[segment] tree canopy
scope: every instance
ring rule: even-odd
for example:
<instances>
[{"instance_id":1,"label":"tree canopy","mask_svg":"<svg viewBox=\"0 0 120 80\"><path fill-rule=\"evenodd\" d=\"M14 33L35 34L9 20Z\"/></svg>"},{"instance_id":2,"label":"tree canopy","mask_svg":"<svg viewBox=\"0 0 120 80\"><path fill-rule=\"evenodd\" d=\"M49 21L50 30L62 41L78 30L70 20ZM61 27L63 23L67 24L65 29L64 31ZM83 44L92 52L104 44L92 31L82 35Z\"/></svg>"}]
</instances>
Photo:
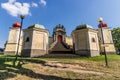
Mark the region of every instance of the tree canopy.
<instances>
[{"instance_id":1,"label":"tree canopy","mask_svg":"<svg viewBox=\"0 0 120 80\"><path fill-rule=\"evenodd\" d=\"M112 32L113 40L113 41L115 45L116 49L118 49L119 53L120 51L120 28L113 28Z\"/></svg>"}]
</instances>

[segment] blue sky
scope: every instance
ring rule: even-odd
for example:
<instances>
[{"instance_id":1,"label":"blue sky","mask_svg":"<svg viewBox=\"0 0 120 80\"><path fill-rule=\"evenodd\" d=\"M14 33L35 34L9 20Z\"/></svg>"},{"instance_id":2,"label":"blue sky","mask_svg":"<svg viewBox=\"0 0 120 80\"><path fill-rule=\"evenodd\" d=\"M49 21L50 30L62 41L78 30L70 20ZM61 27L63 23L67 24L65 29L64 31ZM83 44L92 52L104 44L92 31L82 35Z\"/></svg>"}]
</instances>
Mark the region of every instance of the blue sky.
<instances>
[{"instance_id":1,"label":"blue sky","mask_svg":"<svg viewBox=\"0 0 120 80\"><path fill-rule=\"evenodd\" d=\"M92 26L96 29L98 24L97 20L99 17L103 17L104 21L107 23L110 28L119 27L120 25L120 0L0 0L0 47L4 47L4 44L8 38L9 31L9 27L11 27L14 22L18 21L20 22L19 14L25 14L26 16L23 23L23 29L24 29L33 24L37 23L41 24L45 26L45 28L49 30L51 35L52 35L53 28L58 24L63 24L66 29L67 35L70 35L72 31L73 30L75 29L77 25L86 23Z\"/></svg>"}]
</instances>

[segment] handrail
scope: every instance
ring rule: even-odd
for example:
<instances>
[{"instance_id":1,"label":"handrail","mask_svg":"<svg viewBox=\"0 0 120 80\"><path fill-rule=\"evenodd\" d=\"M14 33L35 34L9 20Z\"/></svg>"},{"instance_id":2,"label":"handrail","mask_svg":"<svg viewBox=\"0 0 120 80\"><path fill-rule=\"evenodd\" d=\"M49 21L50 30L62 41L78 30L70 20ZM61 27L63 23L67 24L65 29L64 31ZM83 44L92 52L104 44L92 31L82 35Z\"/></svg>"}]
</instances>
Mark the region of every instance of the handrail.
<instances>
[{"instance_id":1,"label":"handrail","mask_svg":"<svg viewBox=\"0 0 120 80\"><path fill-rule=\"evenodd\" d=\"M50 45L49 51L50 50L56 45L57 41L56 41L54 42Z\"/></svg>"}]
</instances>

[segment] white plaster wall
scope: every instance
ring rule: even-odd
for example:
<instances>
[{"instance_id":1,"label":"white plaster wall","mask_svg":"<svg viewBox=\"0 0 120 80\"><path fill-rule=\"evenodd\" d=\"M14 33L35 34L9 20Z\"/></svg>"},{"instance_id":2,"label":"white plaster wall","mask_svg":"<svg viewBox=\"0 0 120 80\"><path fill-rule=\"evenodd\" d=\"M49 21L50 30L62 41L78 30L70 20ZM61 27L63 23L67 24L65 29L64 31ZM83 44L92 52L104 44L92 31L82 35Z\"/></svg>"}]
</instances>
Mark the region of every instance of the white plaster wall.
<instances>
[{"instance_id":1,"label":"white plaster wall","mask_svg":"<svg viewBox=\"0 0 120 80\"><path fill-rule=\"evenodd\" d=\"M107 52L115 52L115 48L113 42L111 32L108 28L103 28L103 33L104 41L105 45L104 46L102 44L103 42L100 43L100 44L101 49L102 53L104 48L103 47L105 46L106 53ZM98 29L99 37L100 35L101 40L102 42L101 30L102 29Z\"/></svg>"},{"instance_id":2,"label":"white plaster wall","mask_svg":"<svg viewBox=\"0 0 120 80\"><path fill-rule=\"evenodd\" d=\"M72 37L66 37L66 43L69 45L73 45Z\"/></svg>"},{"instance_id":3,"label":"white plaster wall","mask_svg":"<svg viewBox=\"0 0 120 80\"><path fill-rule=\"evenodd\" d=\"M33 30L33 34L32 45L32 49L37 49L46 50L48 46L48 34L46 32L34 31Z\"/></svg>"},{"instance_id":4,"label":"white plaster wall","mask_svg":"<svg viewBox=\"0 0 120 80\"><path fill-rule=\"evenodd\" d=\"M20 30L19 28L11 28L9 32L8 42L7 43L5 48L5 52L6 52L9 51L7 52L14 51L16 52L17 51L18 41ZM19 45L19 54L21 52L22 46L22 30L21 33ZM15 52L15 54L16 54L16 53Z\"/></svg>"},{"instance_id":5,"label":"white plaster wall","mask_svg":"<svg viewBox=\"0 0 120 80\"><path fill-rule=\"evenodd\" d=\"M20 30L19 28L11 28L9 32L8 43L18 43L18 39Z\"/></svg>"},{"instance_id":6,"label":"white plaster wall","mask_svg":"<svg viewBox=\"0 0 120 80\"><path fill-rule=\"evenodd\" d=\"M83 31L85 30L81 31L83 30L77 30L79 31L75 31L72 33L74 41L73 41L75 44L75 50L80 50L81 49L82 50L87 49L89 45L87 45L87 36L88 38L87 34L88 36L87 32Z\"/></svg>"},{"instance_id":7,"label":"white plaster wall","mask_svg":"<svg viewBox=\"0 0 120 80\"><path fill-rule=\"evenodd\" d=\"M99 45L97 33L93 32L88 32L90 45L90 49L93 50L98 50L99 52ZM96 39L95 40L95 42L92 41L92 38Z\"/></svg>"},{"instance_id":8,"label":"white plaster wall","mask_svg":"<svg viewBox=\"0 0 120 80\"><path fill-rule=\"evenodd\" d=\"M44 49L44 45L45 47L44 42L44 33L37 31L33 31L32 46L32 49Z\"/></svg>"},{"instance_id":9,"label":"white plaster wall","mask_svg":"<svg viewBox=\"0 0 120 80\"><path fill-rule=\"evenodd\" d=\"M33 31L29 30L28 31L24 31L23 46L23 49L31 49L32 41ZM27 37L29 37L29 42L26 42Z\"/></svg>"},{"instance_id":10,"label":"white plaster wall","mask_svg":"<svg viewBox=\"0 0 120 80\"><path fill-rule=\"evenodd\" d=\"M113 43L112 38L111 31L107 28L102 28L103 34L103 40L102 37L102 33L100 27L98 30L98 33L102 41L103 41L104 38L104 43ZM102 42L101 41L101 43L102 43Z\"/></svg>"}]
</instances>

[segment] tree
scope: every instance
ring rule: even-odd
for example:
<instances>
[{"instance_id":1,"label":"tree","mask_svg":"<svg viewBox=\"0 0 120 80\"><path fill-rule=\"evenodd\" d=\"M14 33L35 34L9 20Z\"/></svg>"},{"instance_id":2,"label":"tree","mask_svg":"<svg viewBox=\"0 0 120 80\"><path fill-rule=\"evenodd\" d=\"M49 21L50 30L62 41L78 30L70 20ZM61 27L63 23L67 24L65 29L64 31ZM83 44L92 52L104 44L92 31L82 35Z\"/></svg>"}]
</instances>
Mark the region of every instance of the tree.
<instances>
[{"instance_id":1,"label":"tree","mask_svg":"<svg viewBox=\"0 0 120 80\"><path fill-rule=\"evenodd\" d=\"M120 28L113 28L112 32L113 40L114 43L116 48L117 52L119 52L120 55Z\"/></svg>"}]
</instances>

